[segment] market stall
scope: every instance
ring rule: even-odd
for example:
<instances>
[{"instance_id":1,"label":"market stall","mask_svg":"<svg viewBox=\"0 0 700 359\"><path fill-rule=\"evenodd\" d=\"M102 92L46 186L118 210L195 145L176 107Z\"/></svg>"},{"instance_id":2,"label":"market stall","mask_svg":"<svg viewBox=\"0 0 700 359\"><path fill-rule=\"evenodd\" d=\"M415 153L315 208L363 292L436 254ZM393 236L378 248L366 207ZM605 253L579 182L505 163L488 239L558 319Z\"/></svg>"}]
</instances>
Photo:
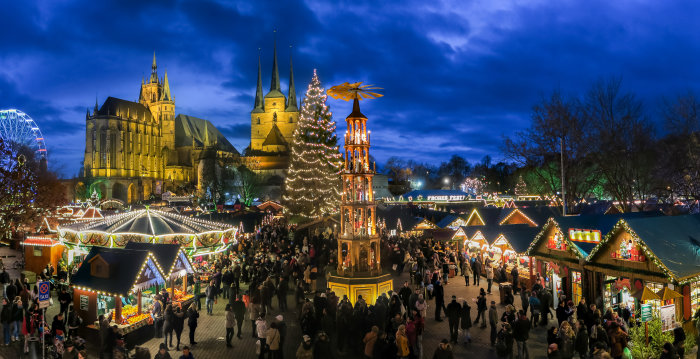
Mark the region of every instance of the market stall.
<instances>
[{"instance_id":1,"label":"market stall","mask_svg":"<svg viewBox=\"0 0 700 359\"><path fill-rule=\"evenodd\" d=\"M620 219L587 258L587 269L594 273L594 286L600 289L605 305L614 308L628 307L632 313L638 313L642 304L651 300L652 308L665 318L664 312L668 313L667 309L673 305L672 320L689 319L700 306L700 261L700 242L696 238L700 232L700 216L695 215L642 218ZM630 294L647 288L657 295L658 299L647 297L645 301L639 301L643 293L638 295ZM665 328L673 323L666 323Z\"/></svg>"},{"instance_id":2,"label":"market stall","mask_svg":"<svg viewBox=\"0 0 700 359\"><path fill-rule=\"evenodd\" d=\"M21 243L24 247L25 270L40 274L46 266L50 263L54 268L58 268L61 257L65 247L58 241L54 238L43 236L29 236Z\"/></svg>"},{"instance_id":3,"label":"market stall","mask_svg":"<svg viewBox=\"0 0 700 359\"><path fill-rule=\"evenodd\" d=\"M159 286L165 285L165 280L162 274L162 270L151 252L139 250L93 247L81 264L71 283L74 293L74 308L89 328L97 329L96 321L101 314L111 319L111 324L116 324L121 334L129 334L152 324L152 318L149 313Z\"/></svg>"},{"instance_id":4,"label":"market stall","mask_svg":"<svg viewBox=\"0 0 700 359\"><path fill-rule=\"evenodd\" d=\"M497 257L499 262L505 262L508 281L512 283L513 279L511 275L513 268L517 266L519 275L518 282L519 287L530 288L533 284L529 270L530 264L530 258L526 253L529 246L533 239L538 233L538 229L525 224L504 226L499 228L500 232L490 246L490 251L494 253L494 257Z\"/></svg>"},{"instance_id":5,"label":"market stall","mask_svg":"<svg viewBox=\"0 0 700 359\"><path fill-rule=\"evenodd\" d=\"M160 267L165 270L164 277L167 283L167 290L170 294L171 301L173 305L186 309L188 304L193 300L193 283L188 283L187 279L188 275L194 274L193 266L180 244L161 244L130 242L126 244L125 249L144 250L152 253Z\"/></svg>"}]
</instances>

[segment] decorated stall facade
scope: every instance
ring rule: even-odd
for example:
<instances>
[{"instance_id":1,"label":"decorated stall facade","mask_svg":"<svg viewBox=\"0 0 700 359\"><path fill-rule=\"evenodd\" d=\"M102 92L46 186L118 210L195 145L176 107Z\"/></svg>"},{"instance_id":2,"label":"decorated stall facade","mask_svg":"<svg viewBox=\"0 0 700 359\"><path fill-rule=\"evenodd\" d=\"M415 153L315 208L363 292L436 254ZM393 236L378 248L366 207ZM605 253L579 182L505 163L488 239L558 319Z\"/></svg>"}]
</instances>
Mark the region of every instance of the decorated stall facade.
<instances>
[{"instance_id":1,"label":"decorated stall facade","mask_svg":"<svg viewBox=\"0 0 700 359\"><path fill-rule=\"evenodd\" d=\"M129 242L147 243L180 244L189 256L202 255L221 252L236 242L238 227L222 223L187 217L174 213L146 208L116 215L108 216L101 220L87 223L77 223L59 228L58 235L60 241L67 246L69 252L73 251L83 253L92 246L122 248Z\"/></svg>"},{"instance_id":2,"label":"decorated stall facade","mask_svg":"<svg viewBox=\"0 0 700 359\"><path fill-rule=\"evenodd\" d=\"M700 215L683 215L642 218L620 219L587 258L586 268L593 273L593 287L598 295L602 296L606 306L614 308L627 307L633 313L638 313L643 304L650 305L655 314L673 305L674 321L689 320L700 305L700 237ZM665 329L672 329L671 323L666 323Z\"/></svg>"},{"instance_id":3,"label":"decorated stall facade","mask_svg":"<svg viewBox=\"0 0 700 359\"><path fill-rule=\"evenodd\" d=\"M163 273L172 302L176 306L186 309L188 304L192 301L194 296L193 289L193 283L188 283L188 275L192 276L194 273L193 266L180 244L161 244L130 242L126 244L125 249L143 250L151 252L159 265L165 272Z\"/></svg>"},{"instance_id":4,"label":"decorated stall facade","mask_svg":"<svg viewBox=\"0 0 700 359\"><path fill-rule=\"evenodd\" d=\"M111 318L112 324L116 324L122 334L130 333L151 324L150 308L159 287L165 284L163 272L153 254L147 251L111 248L93 247L81 264L71 283L74 293L74 307L85 323L89 323L88 327L96 329L95 321L101 315Z\"/></svg>"},{"instance_id":5,"label":"decorated stall facade","mask_svg":"<svg viewBox=\"0 0 700 359\"><path fill-rule=\"evenodd\" d=\"M57 268L65 247L57 240L55 238L39 236L29 236L21 243L24 247L25 270L39 274L50 263L55 268Z\"/></svg>"}]
</instances>

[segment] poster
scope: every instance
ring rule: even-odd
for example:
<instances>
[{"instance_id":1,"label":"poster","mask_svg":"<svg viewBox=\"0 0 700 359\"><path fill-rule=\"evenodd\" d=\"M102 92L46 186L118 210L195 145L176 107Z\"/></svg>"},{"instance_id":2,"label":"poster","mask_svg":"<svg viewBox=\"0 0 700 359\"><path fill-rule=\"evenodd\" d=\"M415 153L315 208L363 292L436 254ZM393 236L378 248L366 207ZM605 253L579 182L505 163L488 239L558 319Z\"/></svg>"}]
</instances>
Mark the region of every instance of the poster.
<instances>
[{"instance_id":1,"label":"poster","mask_svg":"<svg viewBox=\"0 0 700 359\"><path fill-rule=\"evenodd\" d=\"M641 321L643 322L647 322L651 320L652 318L652 305L650 304L641 304Z\"/></svg>"},{"instance_id":2,"label":"poster","mask_svg":"<svg viewBox=\"0 0 700 359\"><path fill-rule=\"evenodd\" d=\"M674 329L676 320L676 315L675 304L661 306L660 311L660 317L662 324L662 331L666 331Z\"/></svg>"},{"instance_id":3,"label":"poster","mask_svg":"<svg viewBox=\"0 0 700 359\"><path fill-rule=\"evenodd\" d=\"M86 295L80 295L80 310L87 311L89 308L89 297Z\"/></svg>"}]
</instances>

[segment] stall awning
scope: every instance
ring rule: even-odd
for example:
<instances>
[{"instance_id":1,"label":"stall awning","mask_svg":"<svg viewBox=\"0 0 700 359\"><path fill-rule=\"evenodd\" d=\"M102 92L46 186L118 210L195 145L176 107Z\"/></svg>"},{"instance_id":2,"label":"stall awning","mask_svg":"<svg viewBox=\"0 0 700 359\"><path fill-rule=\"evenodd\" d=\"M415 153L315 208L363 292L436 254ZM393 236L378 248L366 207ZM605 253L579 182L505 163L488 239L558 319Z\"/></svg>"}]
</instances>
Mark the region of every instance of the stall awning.
<instances>
[{"instance_id":1,"label":"stall awning","mask_svg":"<svg viewBox=\"0 0 700 359\"><path fill-rule=\"evenodd\" d=\"M22 245L28 246L51 247L61 244L60 242L54 239L46 237L27 237L22 243Z\"/></svg>"},{"instance_id":2,"label":"stall awning","mask_svg":"<svg viewBox=\"0 0 700 359\"><path fill-rule=\"evenodd\" d=\"M678 298L683 298L683 295L667 287L664 287L663 289L656 293L659 298L664 301L670 300Z\"/></svg>"},{"instance_id":3,"label":"stall awning","mask_svg":"<svg viewBox=\"0 0 700 359\"><path fill-rule=\"evenodd\" d=\"M659 295L647 287L645 285L642 290L639 290L632 295L633 297L642 302L650 300L660 300L660 299Z\"/></svg>"}]
</instances>

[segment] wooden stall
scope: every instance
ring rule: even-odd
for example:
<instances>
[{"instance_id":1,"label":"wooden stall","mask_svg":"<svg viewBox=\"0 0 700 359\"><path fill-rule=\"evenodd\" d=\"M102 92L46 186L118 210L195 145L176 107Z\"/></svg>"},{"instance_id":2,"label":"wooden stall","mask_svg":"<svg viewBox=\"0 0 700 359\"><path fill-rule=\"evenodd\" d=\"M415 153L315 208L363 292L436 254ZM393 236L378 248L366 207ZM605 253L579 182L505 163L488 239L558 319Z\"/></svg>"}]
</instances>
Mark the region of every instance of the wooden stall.
<instances>
[{"instance_id":1,"label":"wooden stall","mask_svg":"<svg viewBox=\"0 0 700 359\"><path fill-rule=\"evenodd\" d=\"M35 236L29 236L21 243L24 247L25 270L40 274L45 267L50 263L56 269L58 268L58 264L62 256L65 246L55 239L49 237Z\"/></svg>"},{"instance_id":2,"label":"wooden stall","mask_svg":"<svg viewBox=\"0 0 700 359\"><path fill-rule=\"evenodd\" d=\"M627 307L633 313L638 313L642 302L650 301L655 312L664 307L675 306L675 320L690 320L693 314L700 306L700 242L697 238L700 231L700 215L684 215L643 218L620 219L587 258L586 268L592 272L596 294L602 296L605 306L615 308ZM658 299L647 296L640 301L646 288L658 296Z\"/></svg>"},{"instance_id":3,"label":"wooden stall","mask_svg":"<svg viewBox=\"0 0 700 359\"><path fill-rule=\"evenodd\" d=\"M151 252L160 266L163 270L171 300L174 306L180 306L183 310L187 309L187 305L193 301L193 287L194 283L188 283L187 278L188 274L194 274L193 266L180 244L141 243L130 242L126 244L125 249L143 250Z\"/></svg>"},{"instance_id":4,"label":"wooden stall","mask_svg":"<svg viewBox=\"0 0 700 359\"><path fill-rule=\"evenodd\" d=\"M74 291L74 307L89 328L97 329L96 321L101 314L112 318L111 324L116 324L122 334L128 334L140 328L151 324L150 306L153 301L157 286L165 283L162 271L153 254L147 251L98 247L94 246L90 251L81 264L77 273L73 276L71 285Z\"/></svg>"}]
</instances>

